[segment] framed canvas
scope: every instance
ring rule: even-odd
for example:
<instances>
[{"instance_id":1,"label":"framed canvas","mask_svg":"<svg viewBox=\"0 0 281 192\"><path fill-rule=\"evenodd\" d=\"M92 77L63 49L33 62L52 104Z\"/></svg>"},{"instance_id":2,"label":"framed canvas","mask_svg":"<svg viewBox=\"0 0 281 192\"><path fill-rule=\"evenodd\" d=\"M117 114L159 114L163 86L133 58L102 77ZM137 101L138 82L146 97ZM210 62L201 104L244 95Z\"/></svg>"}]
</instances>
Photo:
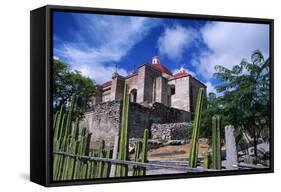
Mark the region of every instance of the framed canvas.
<instances>
[{"instance_id":1,"label":"framed canvas","mask_svg":"<svg viewBox=\"0 0 281 192\"><path fill-rule=\"evenodd\" d=\"M31 27L30 31L31 49L31 103L30 180L41 185L52 186L135 181L249 174L260 173L273 173L273 167L273 23L272 19L251 18L124 10L48 5L31 11Z\"/></svg>"}]
</instances>

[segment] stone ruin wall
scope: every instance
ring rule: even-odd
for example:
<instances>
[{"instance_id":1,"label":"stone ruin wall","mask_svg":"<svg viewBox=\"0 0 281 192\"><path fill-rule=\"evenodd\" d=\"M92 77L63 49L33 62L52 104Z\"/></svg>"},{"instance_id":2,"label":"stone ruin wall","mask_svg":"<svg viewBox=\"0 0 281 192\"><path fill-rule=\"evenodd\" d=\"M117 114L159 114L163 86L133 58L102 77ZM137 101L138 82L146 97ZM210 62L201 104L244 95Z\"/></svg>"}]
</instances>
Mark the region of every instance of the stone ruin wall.
<instances>
[{"instance_id":1,"label":"stone ruin wall","mask_svg":"<svg viewBox=\"0 0 281 192\"><path fill-rule=\"evenodd\" d=\"M150 131L152 123L162 124L166 123L189 122L191 119L191 114L185 111L173 108L168 107L163 104L159 103L155 103L151 106L145 107L139 104L135 103L130 103L129 114L129 120L130 138L142 138L143 136L144 129L148 128ZM111 101L95 105L91 111L86 113L84 120L80 124L81 126L89 129L92 133L92 137L91 142L93 146L99 141L104 139L108 146L109 144L113 146L115 136L119 134L120 125L121 123L122 105L122 101Z\"/></svg>"},{"instance_id":2,"label":"stone ruin wall","mask_svg":"<svg viewBox=\"0 0 281 192\"><path fill-rule=\"evenodd\" d=\"M115 135L118 135L119 131L119 126L121 119L121 102L116 101L112 101L110 102L106 102L94 105L95 107L89 112L85 113L85 118L81 121L80 126L80 127L84 127L88 129L92 134L91 139L91 143L92 145L97 143L97 142L101 140L105 140L106 144L109 145L113 145Z\"/></svg>"},{"instance_id":3,"label":"stone ruin wall","mask_svg":"<svg viewBox=\"0 0 281 192\"><path fill-rule=\"evenodd\" d=\"M187 122L182 122L178 123L174 123L158 124L156 123L152 124L151 129L151 137L154 141L155 140L165 143L168 143L169 141L176 140L181 140L185 141L190 137L191 133L192 127L191 123Z\"/></svg>"},{"instance_id":4,"label":"stone ruin wall","mask_svg":"<svg viewBox=\"0 0 281 192\"><path fill-rule=\"evenodd\" d=\"M129 115L129 124L131 128L130 135L130 137L141 138L143 137L143 133L146 128L150 130L152 124L155 123L169 123L184 122L188 122L191 120L191 116L189 112L168 107L163 104L159 103L154 103L152 106L146 107L136 103L132 103L129 110L130 110Z\"/></svg>"}]
</instances>

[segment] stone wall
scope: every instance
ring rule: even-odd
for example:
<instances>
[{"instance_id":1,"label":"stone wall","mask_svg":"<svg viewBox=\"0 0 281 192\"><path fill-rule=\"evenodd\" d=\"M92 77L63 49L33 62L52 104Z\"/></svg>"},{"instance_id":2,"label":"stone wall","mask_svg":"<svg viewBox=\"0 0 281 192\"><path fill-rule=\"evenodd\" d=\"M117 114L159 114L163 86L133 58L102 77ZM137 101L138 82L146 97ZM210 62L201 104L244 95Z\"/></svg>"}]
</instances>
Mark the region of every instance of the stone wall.
<instances>
[{"instance_id":1,"label":"stone wall","mask_svg":"<svg viewBox=\"0 0 281 192\"><path fill-rule=\"evenodd\" d=\"M115 74L117 73L113 74L111 88L111 97L110 101L121 100L123 99L123 95L124 89L125 79L117 74Z\"/></svg>"},{"instance_id":2,"label":"stone wall","mask_svg":"<svg viewBox=\"0 0 281 192\"><path fill-rule=\"evenodd\" d=\"M102 102L107 102L111 100L111 89L109 88L105 89L107 90L103 90L102 97Z\"/></svg>"},{"instance_id":3,"label":"stone wall","mask_svg":"<svg viewBox=\"0 0 281 192\"><path fill-rule=\"evenodd\" d=\"M130 91L134 89L138 89L138 74L136 73L132 75L130 75L130 76L126 78L126 81L125 79L127 86L128 84L129 94L130 92Z\"/></svg>"},{"instance_id":4,"label":"stone wall","mask_svg":"<svg viewBox=\"0 0 281 192\"><path fill-rule=\"evenodd\" d=\"M155 97L153 101L157 102L162 103L168 106L168 97L169 91L168 80L165 78L161 76L160 76L155 79L155 88L154 93L155 91Z\"/></svg>"},{"instance_id":5,"label":"stone wall","mask_svg":"<svg viewBox=\"0 0 281 192\"><path fill-rule=\"evenodd\" d=\"M91 111L86 113L85 116L84 120L80 122L80 127L85 127L89 129L92 133L92 137L91 138L92 144L96 144L97 141L104 140L108 144L113 145L115 135L118 135L119 131L120 124L121 118L121 102L119 101L110 101L112 102L99 103L101 104L94 105Z\"/></svg>"},{"instance_id":6,"label":"stone wall","mask_svg":"<svg viewBox=\"0 0 281 192\"><path fill-rule=\"evenodd\" d=\"M190 89L189 91L190 76L186 76L186 77L179 78L168 81L169 85L174 85L175 87L175 94L171 96L171 107L172 107L185 110L186 111L190 111Z\"/></svg>"},{"instance_id":7,"label":"stone wall","mask_svg":"<svg viewBox=\"0 0 281 192\"><path fill-rule=\"evenodd\" d=\"M159 103L154 103L153 105L146 107L136 103L131 103L130 107L129 118L130 133L130 137L141 138L143 137L143 133L146 128L150 129L152 124L155 123L169 123L184 122L188 122L191 120L191 116L189 112L168 107L163 104Z\"/></svg>"},{"instance_id":8,"label":"stone wall","mask_svg":"<svg viewBox=\"0 0 281 192\"><path fill-rule=\"evenodd\" d=\"M161 124L165 123L188 122L191 120L191 114L185 111L173 108L168 107L163 104L157 103L147 107L136 103L130 103L129 114L129 120L130 138L142 138L143 136L144 129L148 128L150 130L152 124L154 123ZM115 135L119 134L120 125L121 123L122 105L122 101L113 101L109 102L98 104L94 106L91 112L87 112L84 119L81 123L81 126L89 129L92 133L92 142L96 143L95 142L100 140L104 140L108 143L113 144Z\"/></svg>"},{"instance_id":9,"label":"stone wall","mask_svg":"<svg viewBox=\"0 0 281 192\"><path fill-rule=\"evenodd\" d=\"M155 78L161 76L162 73L161 72L150 65L146 64L144 64L140 66L138 70L138 86L137 84L138 90L137 99L137 103L152 103L153 101L153 93L154 95L153 89Z\"/></svg>"},{"instance_id":10,"label":"stone wall","mask_svg":"<svg viewBox=\"0 0 281 192\"><path fill-rule=\"evenodd\" d=\"M193 77L191 77L190 80L190 89L189 87L191 96L190 99L190 111L194 112L196 107L196 105L198 94L200 88L205 88L205 95L206 93L206 86L199 81Z\"/></svg>"},{"instance_id":11,"label":"stone wall","mask_svg":"<svg viewBox=\"0 0 281 192\"><path fill-rule=\"evenodd\" d=\"M161 124L153 123L151 127L151 138L158 141L166 143L172 140L186 140L191 137L191 132L192 128L191 123L183 122L181 123L175 123Z\"/></svg>"}]
</instances>

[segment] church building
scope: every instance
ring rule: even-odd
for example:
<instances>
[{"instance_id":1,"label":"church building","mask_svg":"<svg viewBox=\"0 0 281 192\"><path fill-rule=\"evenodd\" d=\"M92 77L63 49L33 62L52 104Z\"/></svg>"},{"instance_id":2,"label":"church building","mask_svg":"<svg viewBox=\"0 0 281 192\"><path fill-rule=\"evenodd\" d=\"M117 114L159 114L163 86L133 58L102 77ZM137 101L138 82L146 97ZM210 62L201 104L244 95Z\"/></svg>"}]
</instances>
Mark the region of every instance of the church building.
<instances>
[{"instance_id":1,"label":"church building","mask_svg":"<svg viewBox=\"0 0 281 192\"><path fill-rule=\"evenodd\" d=\"M97 104L110 101L117 101L123 99L123 93L125 82L128 86L128 89L130 96L132 102L138 103L144 106L148 106L156 102L164 104L166 106L190 112L194 112L199 88L207 89L205 85L182 68L178 72L174 74L161 63L159 56L153 56L151 64L145 63L138 67L137 71L132 72L126 77L120 75L116 72L113 74L112 79L98 86L98 92L92 103Z\"/></svg>"}]
</instances>

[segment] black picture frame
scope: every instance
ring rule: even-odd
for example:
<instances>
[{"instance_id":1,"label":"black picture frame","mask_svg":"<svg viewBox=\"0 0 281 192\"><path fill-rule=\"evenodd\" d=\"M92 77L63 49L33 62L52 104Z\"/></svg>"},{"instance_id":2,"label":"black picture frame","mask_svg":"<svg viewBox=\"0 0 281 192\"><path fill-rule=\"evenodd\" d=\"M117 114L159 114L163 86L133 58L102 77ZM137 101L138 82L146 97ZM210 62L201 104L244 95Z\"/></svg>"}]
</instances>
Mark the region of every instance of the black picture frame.
<instances>
[{"instance_id":1,"label":"black picture frame","mask_svg":"<svg viewBox=\"0 0 281 192\"><path fill-rule=\"evenodd\" d=\"M157 12L111 9L98 8L46 5L46 6L30 11L30 103L30 180L38 184L49 187L70 185L93 184L103 183L124 182L156 180L204 177L216 176L239 175L265 173L274 173L274 81L274 19L251 18L207 15L187 14L179 13ZM270 126L270 167L265 169L256 169L216 172L210 172L151 176L139 177L114 178L90 180L80 180L53 182L51 179L52 157L51 126L52 118L51 114L52 90L52 69L51 65L53 56L52 48L53 46L52 11L76 12L85 13L95 13L117 15L123 15L167 18L181 18L202 20L223 21L270 24L270 30L270 90L271 119Z\"/></svg>"}]
</instances>

